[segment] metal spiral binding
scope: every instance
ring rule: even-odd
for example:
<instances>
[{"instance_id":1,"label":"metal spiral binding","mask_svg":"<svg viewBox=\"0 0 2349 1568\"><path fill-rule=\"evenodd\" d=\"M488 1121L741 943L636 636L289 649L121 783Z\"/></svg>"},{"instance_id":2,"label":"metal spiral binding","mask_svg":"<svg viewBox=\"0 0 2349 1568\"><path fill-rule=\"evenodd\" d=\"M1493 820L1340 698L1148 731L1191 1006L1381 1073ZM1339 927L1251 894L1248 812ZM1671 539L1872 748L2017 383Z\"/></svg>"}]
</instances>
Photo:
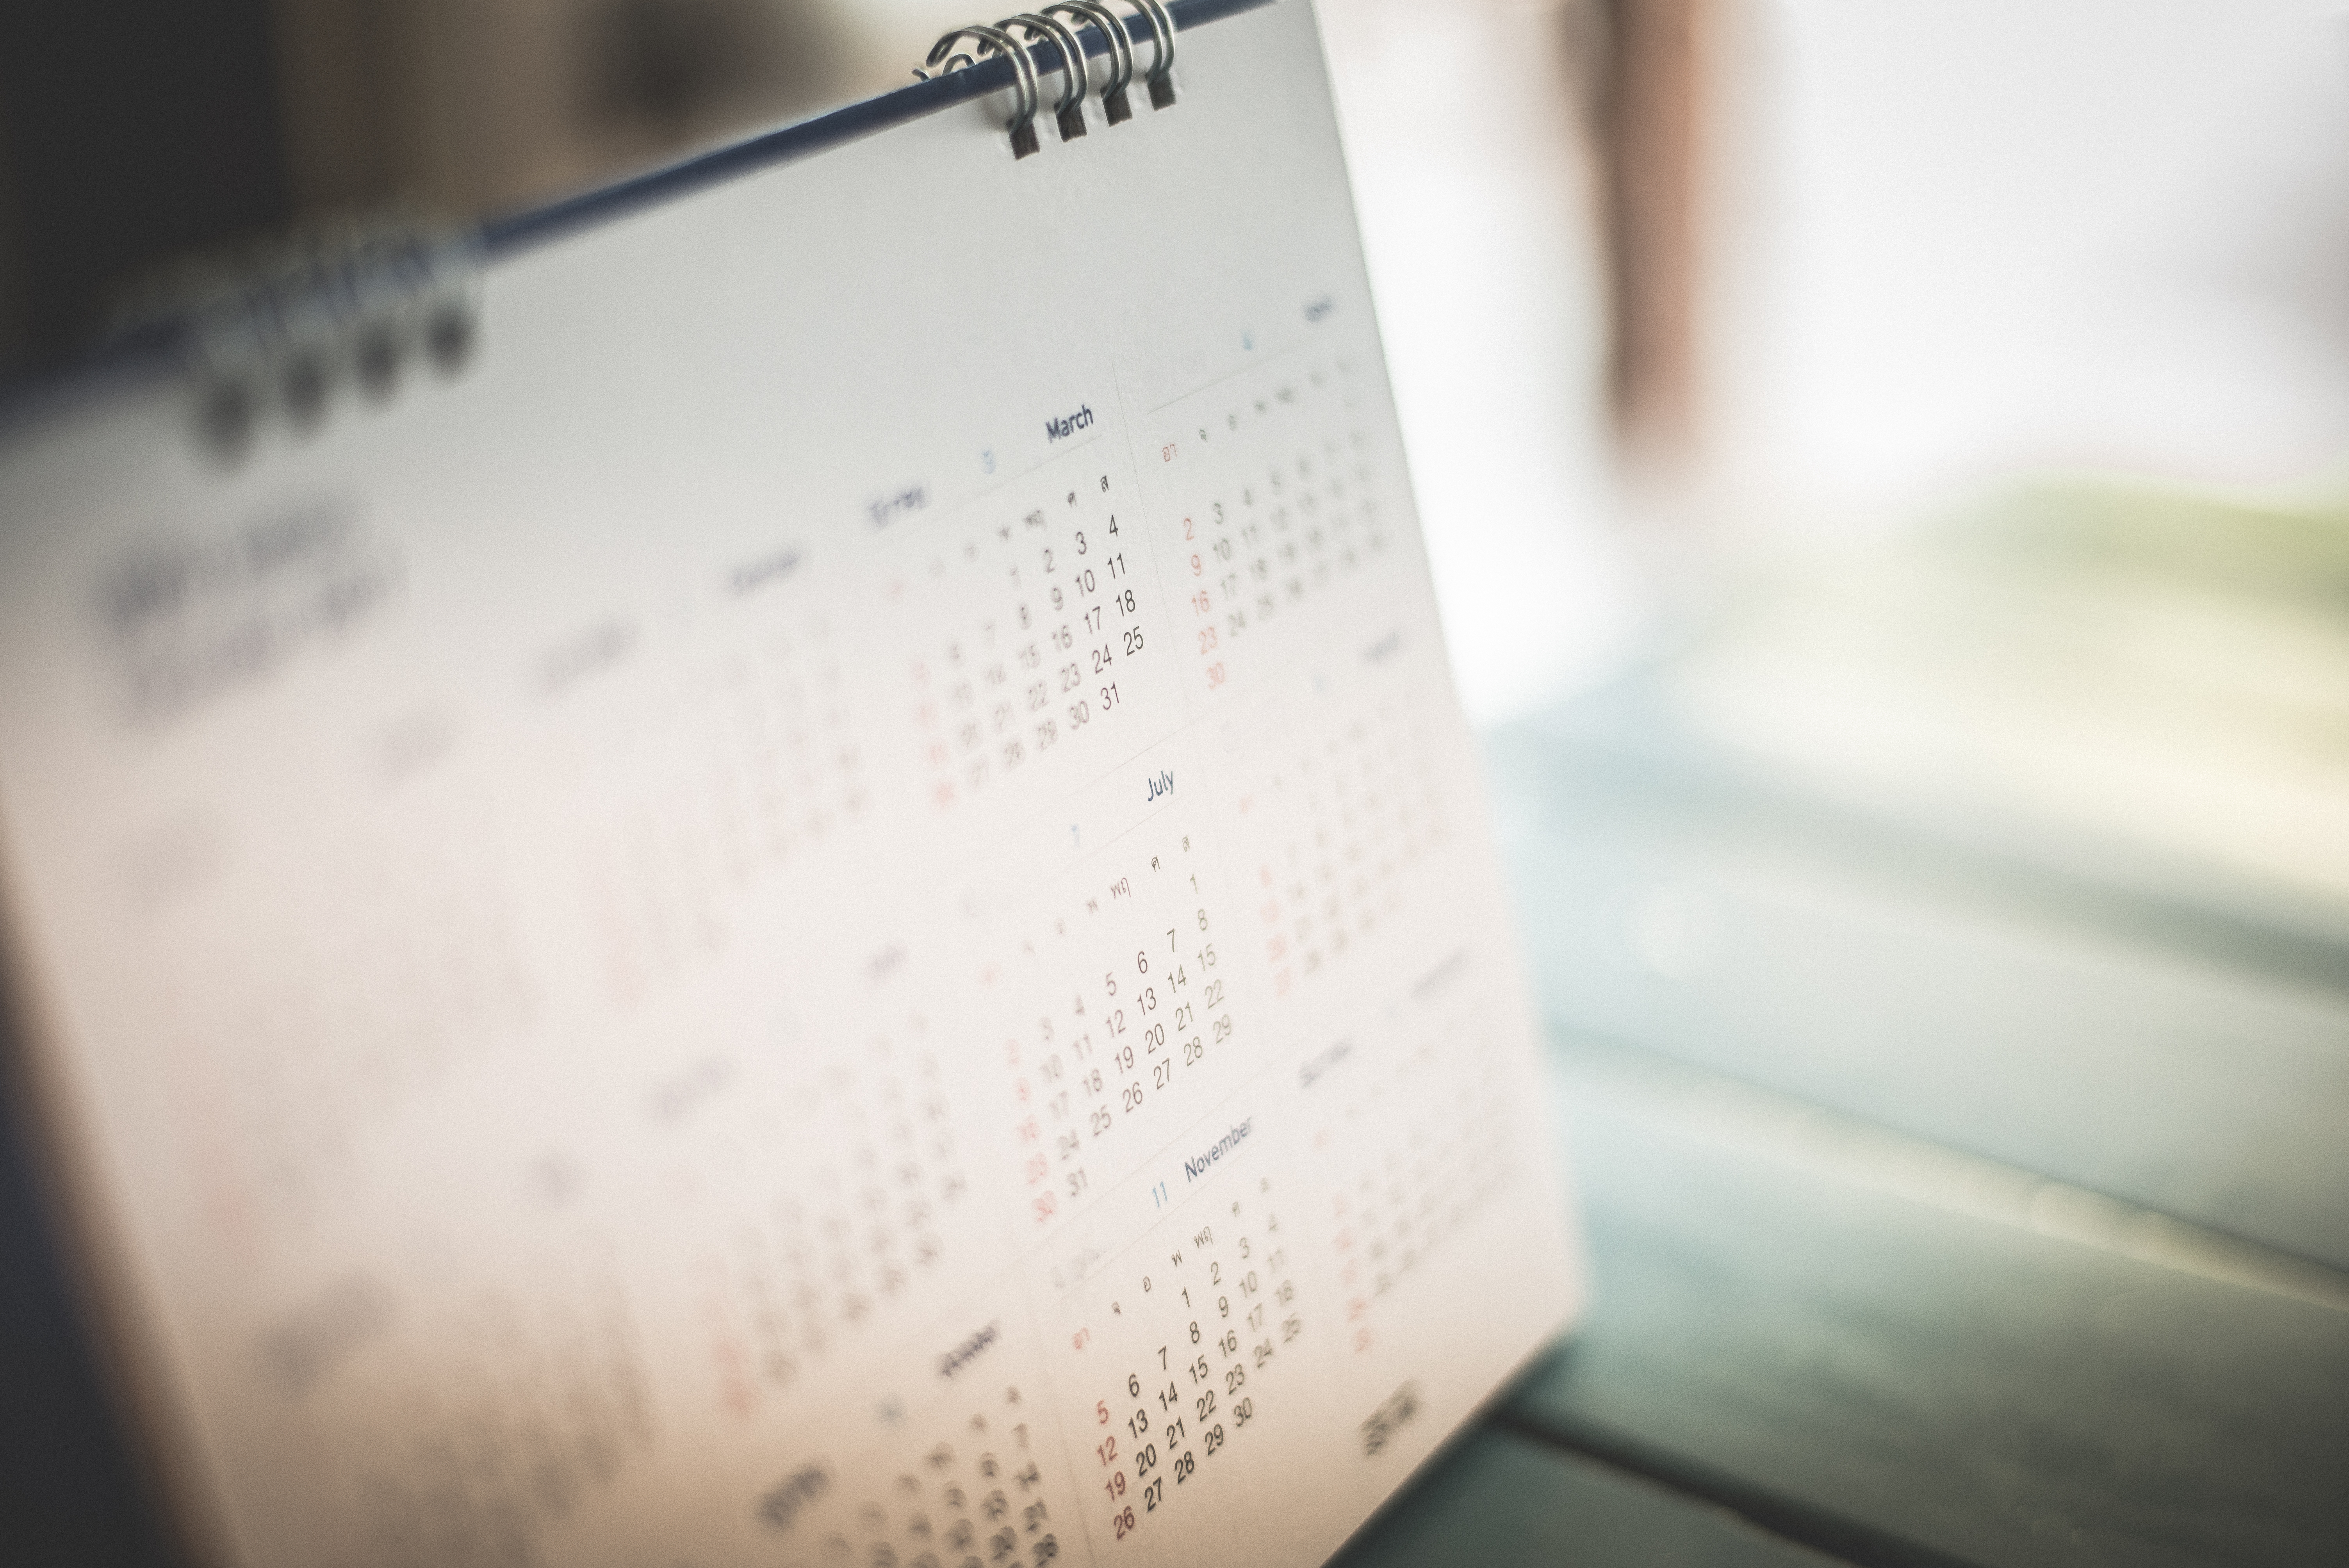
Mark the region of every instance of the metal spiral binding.
<instances>
[{"instance_id":1,"label":"metal spiral binding","mask_svg":"<svg viewBox=\"0 0 2349 1568\"><path fill-rule=\"evenodd\" d=\"M1013 110L1005 122L1016 159L1039 151L1040 140L1032 121L1041 104L1039 67L1031 51L1047 40L1057 53L1063 83L1054 114L1061 141L1074 140L1087 132L1083 100L1092 82L1080 27L1092 26L1104 38L1109 72L1100 92L1108 124L1114 126L1132 118L1128 90L1136 67L1133 22L1140 21L1149 31L1154 56L1146 77L1153 109L1170 108L1177 99L1171 74L1174 57L1174 22L1163 0L1126 0L1136 8L1133 16L1123 15L1103 0L1058 0L1035 11L1015 15L995 25L970 24L941 36L915 76L921 79L976 66L983 56L1000 54L1009 57L1015 73ZM957 48L966 37L979 40L976 52Z\"/></svg>"},{"instance_id":2,"label":"metal spiral binding","mask_svg":"<svg viewBox=\"0 0 2349 1568\"><path fill-rule=\"evenodd\" d=\"M1101 94L1107 122L1113 126L1130 119L1132 111L1126 90L1133 73L1133 44L1121 18L1102 0L1064 0L1043 7L1045 15L1070 15L1081 18L1102 33L1108 46L1111 74Z\"/></svg>"},{"instance_id":3,"label":"metal spiral binding","mask_svg":"<svg viewBox=\"0 0 2349 1568\"><path fill-rule=\"evenodd\" d=\"M927 67L950 71L977 64L977 56L956 52L955 46L967 36L980 39L980 53L1000 53L1010 58L1015 73L1015 100L1013 111L1006 123L1016 160L1037 153L1040 146L1032 120L1040 102L1036 68L1027 46L1003 28L987 24L971 24L956 29L938 39L926 58Z\"/></svg>"},{"instance_id":4,"label":"metal spiral binding","mask_svg":"<svg viewBox=\"0 0 2349 1568\"><path fill-rule=\"evenodd\" d=\"M1054 43L1061 55L1062 93L1055 112L1057 127L1062 142L1084 136L1087 129L1082 107L1090 81L1083 46L1073 29L1052 15L1030 11L1006 19L999 25L1006 29L1018 28L1028 34L1042 33Z\"/></svg>"},{"instance_id":5,"label":"metal spiral binding","mask_svg":"<svg viewBox=\"0 0 2349 1568\"><path fill-rule=\"evenodd\" d=\"M216 455L229 459L244 452L263 425L274 419L302 434L318 427L340 388L352 388L371 403L389 397L409 363L421 361L446 376L469 360L478 336L480 261L478 239L468 232L429 231L395 222L319 227L276 243L259 256L207 264L166 281L127 311L115 326L119 340L157 335L175 344L195 396L198 434Z\"/></svg>"},{"instance_id":6,"label":"metal spiral binding","mask_svg":"<svg viewBox=\"0 0 2349 1568\"><path fill-rule=\"evenodd\" d=\"M1163 0L1133 0L1152 26L1154 46L1154 63L1146 78L1154 111L1174 106L1175 96L1171 73L1174 57L1174 24Z\"/></svg>"}]
</instances>

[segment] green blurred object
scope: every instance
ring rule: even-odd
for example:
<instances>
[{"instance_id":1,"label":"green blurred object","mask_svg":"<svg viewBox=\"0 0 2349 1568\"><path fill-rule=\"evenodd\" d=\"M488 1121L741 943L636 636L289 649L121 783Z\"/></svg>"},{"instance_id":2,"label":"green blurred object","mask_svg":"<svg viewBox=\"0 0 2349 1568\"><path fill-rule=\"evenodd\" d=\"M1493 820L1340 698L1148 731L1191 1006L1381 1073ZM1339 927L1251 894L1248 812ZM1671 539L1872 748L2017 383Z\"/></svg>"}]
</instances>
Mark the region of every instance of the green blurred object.
<instances>
[{"instance_id":1,"label":"green blurred object","mask_svg":"<svg viewBox=\"0 0 2349 1568\"><path fill-rule=\"evenodd\" d=\"M1929 526L1775 555L1734 576L1716 612L1651 672L1633 745L1666 738L1720 775L1744 778L2093 879L2241 913L2339 943L2349 941L2349 513L2337 503L2289 510L2132 485L2045 481L2006 490Z\"/></svg>"}]
</instances>

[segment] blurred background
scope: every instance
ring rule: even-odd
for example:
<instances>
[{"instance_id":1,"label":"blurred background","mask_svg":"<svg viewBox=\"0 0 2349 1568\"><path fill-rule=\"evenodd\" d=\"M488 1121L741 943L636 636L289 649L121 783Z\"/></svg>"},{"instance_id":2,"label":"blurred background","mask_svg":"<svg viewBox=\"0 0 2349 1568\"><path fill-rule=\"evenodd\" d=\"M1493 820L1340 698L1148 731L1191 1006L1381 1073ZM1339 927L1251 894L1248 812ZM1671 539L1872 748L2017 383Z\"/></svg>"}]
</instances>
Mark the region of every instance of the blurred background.
<instances>
[{"instance_id":1,"label":"blurred background","mask_svg":"<svg viewBox=\"0 0 2349 1568\"><path fill-rule=\"evenodd\" d=\"M2303 0L1320 0L1323 23L1395 385L1463 693L1481 729L1592 1222L1599 1301L1590 1330L1510 1406L1509 1421L1862 1563L2314 1561L2349 1549L2336 1459L2349 1445L2349 19ZM0 383L56 370L175 269L352 214L450 222L516 208L905 81L932 36L973 15L949 0L86 0L0 13Z\"/></svg>"},{"instance_id":2,"label":"blurred background","mask_svg":"<svg viewBox=\"0 0 2349 1568\"><path fill-rule=\"evenodd\" d=\"M2200 618L2161 676L2111 620L2038 655L2087 660L2102 678L2261 693L2258 713L2286 727L2291 677L2213 624L2221 576L2264 605L2266 658L2286 658L2280 580L2326 572L2349 417L2349 34L2339 7L2298 1L1866 5L1834 0L1328 0L1321 5L1368 242L1469 703L1487 721L1520 715L1617 665L1658 624L1715 618L1762 553L1801 562L1812 618L1837 573L1960 573L1982 598L1988 561L1952 559L1951 529L2010 561L1983 504L2038 506L2031 574L2126 572L2142 613L2155 579L2201 585ZM0 384L54 370L192 261L233 259L305 227L354 215L452 222L521 207L902 83L930 36L968 16L949 0L97 0L9 7L0 21ZM1809 769L1892 767L1885 712L1822 754L1753 670L1736 686L1700 655L1682 696L1731 729L1743 713ZM2280 746L2302 786L2312 758L2247 713L2206 740L2205 772ZM1969 748L1994 751L2024 692L1958 689ZM1874 576L1858 593L1902 624L1904 670L1968 628L1890 615ZM2213 509L2256 511L2261 542L2216 570ZM2064 779L2014 778L2020 760L1971 757L1968 788L2060 791ZM2158 540L2088 514L2142 502L2167 510ZM2185 799L2133 804L2174 818L2153 830L2220 831ZM2131 736L2110 732L2071 762L2127 768ZM1811 690L1842 719L1857 694Z\"/></svg>"}]
</instances>

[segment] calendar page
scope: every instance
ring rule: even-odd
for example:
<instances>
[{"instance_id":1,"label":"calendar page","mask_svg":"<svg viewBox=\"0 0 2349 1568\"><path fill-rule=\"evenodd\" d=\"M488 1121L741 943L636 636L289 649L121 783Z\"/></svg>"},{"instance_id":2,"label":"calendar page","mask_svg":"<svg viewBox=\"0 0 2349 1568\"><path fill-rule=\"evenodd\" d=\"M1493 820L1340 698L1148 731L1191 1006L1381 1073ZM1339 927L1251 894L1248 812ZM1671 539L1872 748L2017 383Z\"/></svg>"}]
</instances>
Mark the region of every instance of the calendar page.
<instances>
[{"instance_id":1,"label":"calendar page","mask_svg":"<svg viewBox=\"0 0 2349 1568\"><path fill-rule=\"evenodd\" d=\"M1014 159L999 95L579 223L485 266L470 360L258 426L239 455L207 449L178 378L135 378L20 416L0 455L0 854L17 1035L122 1377L197 1556L227 1564L986 1566L1320 1563L1577 1312L1582 1285L1528 1003L1419 535L1311 11L1282 2L1185 30L1172 104Z\"/></svg>"}]
</instances>

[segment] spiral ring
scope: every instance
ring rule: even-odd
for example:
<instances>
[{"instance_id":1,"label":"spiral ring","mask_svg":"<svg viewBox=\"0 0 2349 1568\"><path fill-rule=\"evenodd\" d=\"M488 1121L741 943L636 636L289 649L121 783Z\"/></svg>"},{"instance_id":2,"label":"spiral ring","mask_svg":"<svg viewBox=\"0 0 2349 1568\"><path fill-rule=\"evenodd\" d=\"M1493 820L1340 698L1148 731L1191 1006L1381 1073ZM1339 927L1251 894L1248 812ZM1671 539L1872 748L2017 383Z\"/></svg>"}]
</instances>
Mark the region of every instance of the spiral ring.
<instances>
[{"instance_id":1,"label":"spiral ring","mask_svg":"<svg viewBox=\"0 0 2349 1568\"><path fill-rule=\"evenodd\" d=\"M1073 28L1048 14L1030 12L1007 18L998 26L1006 29L1019 27L1030 34L1041 31L1052 38L1062 55L1064 84L1055 115L1064 140L1083 133L1081 105L1090 83L1083 47Z\"/></svg>"},{"instance_id":2,"label":"spiral ring","mask_svg":"<svg viewBox=\"0 0 2349 1568\"><path fill-rule=\"evenodd\" d=\"M982 40L982 51L1006 54L1010 59L1015 72L1015 105L1005 129L1012 134L1016 149L1019 144L1023 129L1029 129L1040 102L1036 69L1026 46L1003 28L987 24L973 24L957 29L942 36L931 49L926 64L935 68L947 60L955 44L967 36Z\"/></svg>"},{"instance_id":3,"label":"spiral ring","mask_svg":"<svg viewBox=\"0 0 2349 1568\"><path fill-rule=\"evenodd\" d=\"M1043 7L1043 15L1072 14L1085 18L1102 32L1110 48L1111 74L1101 93L1105 105L1121 98L1133 77L1134 64L1131 37L1116 13L1100 0L1063 0Z\"/></svg>"},{"instance_id":4,"label":"spiral ring","mask_svg":"<svg viewBox=\"0 0 2349 1568\"><path fill-rule=\"evenodd\" d=\"M1174 25L1162 0L1131 0L1147 20L1153 33L1154 62L1146 79L1152 90L1154 105L1160 108L1171 99L1171 87L1165 86L1174 57Z\"/></svg>"}]
</instances>

